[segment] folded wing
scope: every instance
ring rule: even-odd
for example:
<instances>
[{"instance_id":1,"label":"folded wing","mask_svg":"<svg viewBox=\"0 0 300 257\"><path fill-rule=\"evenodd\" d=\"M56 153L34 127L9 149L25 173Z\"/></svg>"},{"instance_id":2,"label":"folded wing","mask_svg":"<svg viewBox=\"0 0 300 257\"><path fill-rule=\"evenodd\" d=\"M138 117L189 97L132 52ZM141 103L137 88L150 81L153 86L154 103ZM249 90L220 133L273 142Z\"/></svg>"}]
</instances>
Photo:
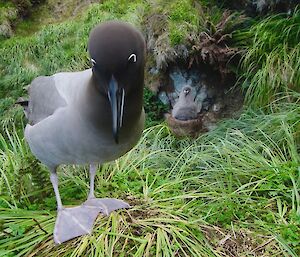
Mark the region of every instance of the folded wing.
<instances>
[{"instance_id":1,"label":"folded wing","mask_svg":"<svg viewBox=\"0 0 300 257\"><path fill-rule=\"evenodd\" d=\"M33 80L28 90L29 92L29 97L28 106L25 110L29 125L34 125L38 123L53 114L58 108L66 106L67 104L64 98L60 94L56 87L54 77L52 76L40 76Z\"/></svg>"}]
</instances>

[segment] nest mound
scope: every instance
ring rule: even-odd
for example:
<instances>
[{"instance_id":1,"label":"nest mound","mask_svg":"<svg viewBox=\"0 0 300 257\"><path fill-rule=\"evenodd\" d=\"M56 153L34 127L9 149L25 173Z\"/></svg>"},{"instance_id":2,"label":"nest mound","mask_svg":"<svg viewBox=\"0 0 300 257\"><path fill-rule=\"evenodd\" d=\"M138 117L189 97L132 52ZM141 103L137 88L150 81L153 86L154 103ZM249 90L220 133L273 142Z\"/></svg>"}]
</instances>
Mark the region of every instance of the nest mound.
<instances>
[{"instance_id":1,"label":"nest mound","mask_svg":"<svg viewBox=\"0 0 300 257\"><path fill-rule=\"evenodd\" d=\"M185 137L187 136L192 137L196 137L201 133L206 132L207 130L203 125L203 123L201 117L199 117L195 119L184 121L176 119L170 114L169 113L165 115L166 119L166 121L171 131L175 136L180 137Z\"/></svg>"}]
</instances>

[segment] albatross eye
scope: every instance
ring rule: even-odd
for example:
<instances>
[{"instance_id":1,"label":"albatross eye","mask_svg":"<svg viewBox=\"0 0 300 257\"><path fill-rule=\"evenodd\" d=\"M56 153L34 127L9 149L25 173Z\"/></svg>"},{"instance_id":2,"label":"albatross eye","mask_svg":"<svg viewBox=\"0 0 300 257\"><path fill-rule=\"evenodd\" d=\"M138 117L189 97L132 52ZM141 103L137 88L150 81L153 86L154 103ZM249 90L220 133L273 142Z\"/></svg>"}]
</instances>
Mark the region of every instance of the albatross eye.
<instances>
[{"instance_id":1,"label":"albatross eye","mask_svg":"<svg viewBox=\"0 0 300 257\"><path fill-rule=\"evenodd\" d=\"M135 63L137 60L136 54L132 53L128 58L128 61L131 63Z\"/></svg>"},{"instance_id":2,"label":"albatross eye","mask_svg":"<svg viewBox=\"0 0 300 257\"><path fill-rule=\"evenodd\" d=\"M92 57L91 59L92 66L93 68L96 64L96 62Z\"/></svg>"},{"instance_id":3,"label":"albatross eye","mask_svg":"<svg viewBox=\"0 0 300 257\"><path fill-rule=\"evenodd\" d=\"M190 89L189 88L185 88L183 91L185 95L189 94L190 93Z\"/></svg>"}]
</instances>

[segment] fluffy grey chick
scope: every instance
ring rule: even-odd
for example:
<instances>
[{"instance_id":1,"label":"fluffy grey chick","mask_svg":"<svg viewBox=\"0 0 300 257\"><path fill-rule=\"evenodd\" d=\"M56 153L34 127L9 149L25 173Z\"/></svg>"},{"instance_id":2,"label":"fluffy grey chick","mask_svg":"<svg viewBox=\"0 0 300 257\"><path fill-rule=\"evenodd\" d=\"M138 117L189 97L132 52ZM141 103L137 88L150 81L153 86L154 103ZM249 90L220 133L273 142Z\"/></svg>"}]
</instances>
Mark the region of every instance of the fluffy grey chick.
<instances>
[{"instance_id":1,"label":"fluffy grey chick","mask_svg":"<svg viewBox=\"0 0 300 257\"><path fill-rule=\"evenodd\" d=\"M194 97L192 93L192 88L189 86L185 86L180 93L178 101L176 103L173 108L172 112L172 116L176 119L185 121L188 120L197 119L198 107L194 100Z\"/></svg>"}]
</instances>

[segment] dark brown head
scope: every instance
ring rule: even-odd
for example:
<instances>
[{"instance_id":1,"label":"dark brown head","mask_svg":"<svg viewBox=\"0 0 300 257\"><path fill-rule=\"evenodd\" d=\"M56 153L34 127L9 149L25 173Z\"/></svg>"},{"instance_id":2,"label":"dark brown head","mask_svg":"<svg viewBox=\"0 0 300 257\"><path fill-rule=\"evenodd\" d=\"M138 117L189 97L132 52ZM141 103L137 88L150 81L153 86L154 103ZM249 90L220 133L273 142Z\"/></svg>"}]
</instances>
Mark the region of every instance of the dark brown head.
<instances>
[{"instance_id":1,"label":"dark brown head","mask_svg":"<svg viewBox=\"0 0 300 257\"><path fill-rule=\"evenodd\" d=\"M145 42L140 32L128 23L114 21L111 21L100 24L91 31L88 44L88 49L91 59L93 75L98 89L100 93L105 94L110 102L112 113L112 122L113 134L116 142L118 142L118 133L123 124L124 106L128 106L127 102L129 101L141 109L142 103L144 79L145 53ZM131 111L135 111L134 108L129 107L125 110Z\"/></svg>"}]
</instances>

